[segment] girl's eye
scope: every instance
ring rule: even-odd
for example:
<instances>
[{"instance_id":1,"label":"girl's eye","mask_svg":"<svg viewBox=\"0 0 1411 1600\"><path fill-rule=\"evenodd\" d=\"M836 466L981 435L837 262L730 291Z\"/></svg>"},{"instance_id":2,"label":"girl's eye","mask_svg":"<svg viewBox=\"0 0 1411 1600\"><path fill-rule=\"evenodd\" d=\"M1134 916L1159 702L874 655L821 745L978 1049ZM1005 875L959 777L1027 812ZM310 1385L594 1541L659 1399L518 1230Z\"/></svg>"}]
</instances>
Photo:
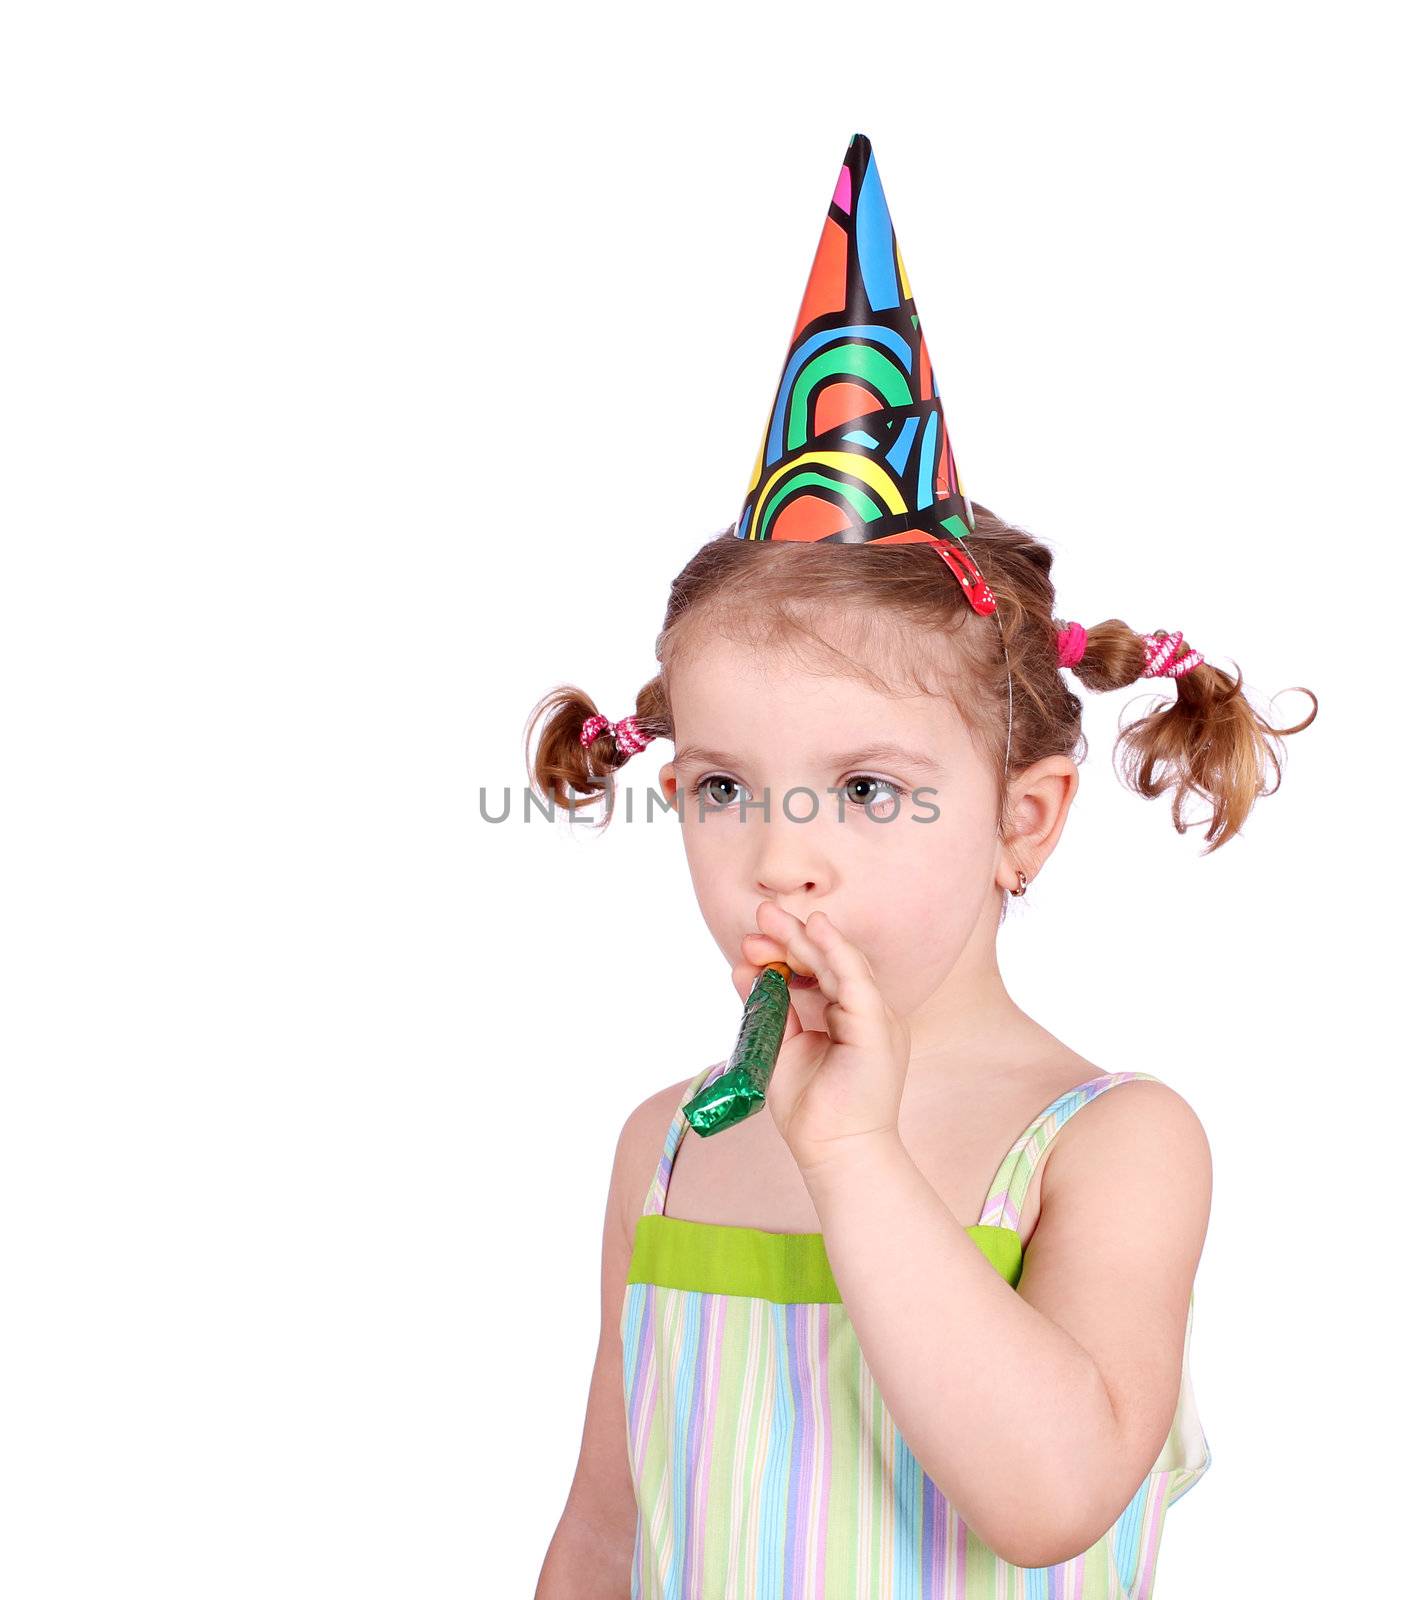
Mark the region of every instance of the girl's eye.
<instances>
[{"instance_id":1,"label":"girl's eye","mask_svg":"<svg viewBox=\"0 0 1411 1600\"><path fill-rule=\"evenodd\" d=\"M849 799L853 800L859 805L865 807L874 803L885 794L891 794L898 803L903 795L899 785L872 775L858 775L845 780L843 788ZM861 793L855 792L859 789L871 789L871 793Z\"/></svg>"},{"instance_id":2,"label":"girl's eye","mask_svg":"<svg viewBox=\"0 0 1411 1600\"><path fill-rule=\"evenodd\" d=\"M899 803L904 793L900 785L873 775L858 775L844 781L843 790L847 798L860 808L865 808L890 795ZM737 803L743 786L733 779L721 774L706 774L693 785L691 792L694 797L704 796L704 809L726 809Z\"/></svg>"},{"instance_id":3,"label":"girl's eye","mask_svg":"<svg viewBox=\"0 0 1411 1600\"><path fill-rule=\"evenodd\" d=\"M707 774L697 781L692 790L693 796L706 795L706 810L727 808L735 803L737 793L741 787L735 780L718 774ZM721 791L735 791L722 794Z\"/></svg>"}]
</instances>

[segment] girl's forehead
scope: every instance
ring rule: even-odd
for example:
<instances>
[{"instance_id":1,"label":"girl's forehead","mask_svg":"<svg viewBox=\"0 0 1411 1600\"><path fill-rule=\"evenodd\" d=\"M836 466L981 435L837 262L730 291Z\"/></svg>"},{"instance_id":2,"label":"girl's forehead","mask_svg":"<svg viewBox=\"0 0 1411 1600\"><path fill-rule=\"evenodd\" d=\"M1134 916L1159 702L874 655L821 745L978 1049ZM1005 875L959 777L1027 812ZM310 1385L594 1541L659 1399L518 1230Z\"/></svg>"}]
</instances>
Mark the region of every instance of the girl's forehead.
<instances>
[{"instance_id":1,"label":"girl's forehead","mask_svg":"<svg viewBox=\"0 0 1411 1600\"><path fill-rule=\"evenodd\" d=\"M872 689L879 699L904 699L926 692L949 693L959 664L944 632L914 629L876 609L803 602L753 608L739 601L719 603L677 623L664 641L663 666L673 691L677 679L696 682L724 671L753 682L763 680L792 692L807 693L811 684L845 682Z\"/></svg>"},{"instance_id":2,"label":"girl's forehead","mask_svg":"<svg viewBox=\"0 0 1411 1600\"><path fill-rule=\"evenodd\" d=\"M695 653L673 666L668 687L677 749L702 745L744 756L796 749L814 754L887 742L923 747L935 755L969 741L968 733L947 693L871 682L854 670L831 672L785 649L735 647L717 658Z\"/></svg>"}]
</instances>

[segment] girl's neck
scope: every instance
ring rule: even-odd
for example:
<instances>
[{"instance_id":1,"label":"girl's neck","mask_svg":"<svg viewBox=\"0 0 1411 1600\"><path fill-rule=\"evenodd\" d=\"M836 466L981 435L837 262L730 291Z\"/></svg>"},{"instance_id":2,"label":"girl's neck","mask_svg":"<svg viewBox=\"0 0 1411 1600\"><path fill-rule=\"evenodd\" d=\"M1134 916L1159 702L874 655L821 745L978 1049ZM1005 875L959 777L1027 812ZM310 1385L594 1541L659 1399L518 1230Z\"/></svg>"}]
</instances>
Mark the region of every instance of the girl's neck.
<instances>
[{"instance_id":1,"label":"girl's neck","mask_svg":"<svg viewBox=\"0 0 1411 1600\"><path fill-rule=\"evenodd\" d=\"M1007 990L998 967L993 940L972 940L944 981L908 1018L911 1036L910 1075L918 1079L952 1080L992 1074L998 1064L1010 1067L1050 1052L1057 1041L1015 1003Z\"/></svg>"}]
</instances>

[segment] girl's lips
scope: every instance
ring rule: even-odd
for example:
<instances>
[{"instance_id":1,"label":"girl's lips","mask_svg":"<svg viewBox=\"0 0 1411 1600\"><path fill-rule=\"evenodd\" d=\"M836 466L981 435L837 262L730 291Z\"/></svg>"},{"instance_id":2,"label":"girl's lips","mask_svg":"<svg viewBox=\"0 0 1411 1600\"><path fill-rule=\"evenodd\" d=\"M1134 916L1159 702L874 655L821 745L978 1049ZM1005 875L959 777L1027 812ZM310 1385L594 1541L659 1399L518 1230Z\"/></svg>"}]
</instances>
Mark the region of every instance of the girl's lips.
<instances>
[{"instance_id":1,"label":"girl's lips","mask_svg":"<svg viewBox=\"0 0 1411 1600\"><path fill-rule=\"evenodd\" d=\"M818 979L814 976L796 972L791 975L789 982L789 988L813 988L817 986Z\"/></svg>"}]
</instances>

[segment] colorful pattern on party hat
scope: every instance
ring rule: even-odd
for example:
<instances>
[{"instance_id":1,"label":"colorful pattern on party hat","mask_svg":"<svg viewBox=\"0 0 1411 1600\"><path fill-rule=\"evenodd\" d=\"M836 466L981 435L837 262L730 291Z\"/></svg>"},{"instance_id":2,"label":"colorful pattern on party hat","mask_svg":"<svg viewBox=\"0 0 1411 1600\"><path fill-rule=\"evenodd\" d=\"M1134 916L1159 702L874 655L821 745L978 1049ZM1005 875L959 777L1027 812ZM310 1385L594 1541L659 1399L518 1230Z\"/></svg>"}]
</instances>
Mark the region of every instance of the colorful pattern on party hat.
<instances>
[{"instance_id":1,"label":"colorful pattern on party hat","mask_svg":"<svg viewBox=\"0 0 1411 1600\"><path fill-rule=\"evenodd\" d=\"M975 611L993 613L995 598L961 541L973 530L973 515L958 474L931 363L869 139L859 132L852 137L837 181L735 535L745 539L878 544L932 543L956 577Z\"/></svg>"}]
</instances>

